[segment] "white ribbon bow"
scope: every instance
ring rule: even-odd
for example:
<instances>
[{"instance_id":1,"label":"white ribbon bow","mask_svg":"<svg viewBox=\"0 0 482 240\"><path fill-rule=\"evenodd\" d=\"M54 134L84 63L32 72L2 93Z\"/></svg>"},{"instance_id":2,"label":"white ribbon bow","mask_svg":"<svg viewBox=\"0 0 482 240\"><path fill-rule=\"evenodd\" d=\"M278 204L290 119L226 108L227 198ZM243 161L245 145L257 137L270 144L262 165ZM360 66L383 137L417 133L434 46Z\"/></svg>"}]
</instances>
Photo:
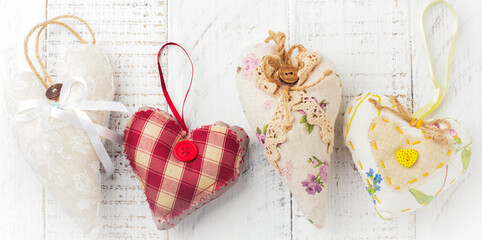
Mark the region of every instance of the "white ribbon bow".
<instances>
[{"instance_id":1,"label":"white ribbon bow","mask_svg":"<svg viewBox=\"0 0 482 240\"><path fill-rule=\"evenodd\" d=\"M100 136L122 145L122 136L111 130L103 126L93 123L85 111L105 111L128 112L123 104L119 102L107 101L90 101L86 100L88 88L83 78L75 77L63 83L60 94L58 103L50 104L46 101L35 99L24 100L18 103L16 110L15 119L19 122L28 122L42 116L41 124L43 130L47 126L49 117L56 118L79 128L85 130L96 153L109 176L114 173L115 168L101 140ZM75 82L83 85L83 91L81 97L77 99L69 99L70 91Z\"/></svg>"}]
</instances>

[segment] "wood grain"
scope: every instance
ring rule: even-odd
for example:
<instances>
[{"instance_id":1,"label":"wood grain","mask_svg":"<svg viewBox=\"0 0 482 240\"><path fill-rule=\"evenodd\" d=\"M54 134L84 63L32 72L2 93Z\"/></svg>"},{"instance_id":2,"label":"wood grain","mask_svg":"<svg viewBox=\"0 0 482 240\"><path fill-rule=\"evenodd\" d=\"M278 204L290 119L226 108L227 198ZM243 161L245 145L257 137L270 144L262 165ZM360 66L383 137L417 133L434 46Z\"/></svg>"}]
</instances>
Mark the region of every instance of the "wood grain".
<instances>
[{"instance_id":1,"label":"wood grain","mask_svg":"<svg viewBox=\"0 0 482 240\"><path fill-rule=\"evenodd\" d=\"M451 85L443 104L432 116L449 117L459 120L469 129L473 139L473 152L467 173L454 183L452 188L437 196L432 203L416 212L416 220L417 226L417 238L422 239L478 239L482 233L482 229L472 226L479 220L482 207L478 202L482 201L482 191L478 185L482 180L482 176L477 173L482 170L482 166L478 160L481 156L476 147L481 138L481 122L482 110L478 106L481 98L480 93L482 86L481 82L477 80L482 75L482 47L478 43L482 38L482 34L479 30L482 17L479 13L482 8L482 1L471 2L449 1L459 17L459 41L456 49L454 62L452 70ZM421 106L430 100L427 90L431 90L429 79L428 60L422 44L418 22L413 25L412 33L414 45L412 55L414 72L413 77L414 85L413 90L415 107ZM419 10L411 12L412 18L419 20L421 13L421 9L431 1L412 1L411 8ZM443 29L448 23L437 18L436 25ZM436 61L445 61L446 58L439 56L440 51L436 51ZM439 38L436 31L429 33L428 38ZM442 47L447 48L446 43Z\"/></svg>"},{"instance_id":2,"label":"wood grain","mask_svg":"<svg viewBox=\"0 0 482 240\"><path fill-rule=\"evenodd\" d=\"M277 176L269 163L263 159L261 149L253 132L249 128L237 96L235 76L239 56L247 45L265 39L268 29L288 30L288 21L285 17L288 13L287 2L274 0L266 1L234 1L199 1L195 2L173 1L169 3L169 40L181 43L187 49L193 60L195 66L194 83L185 110L185 115L188 125L193 128L219 121L246 127L251 141L247 161L247 167L236 186L217 200L207 205L182 222L176 229L169 231L169 239L291 239L291 204L290 194L282 184L281 179ZM189 80L190 72L184 56L172 48L169 53L169 91L179 107ZM264 15L264 18L254 18L258 15ZM270 7L270 11L264 10Z\"/></svg>"},{"instance_id":3,"label":"wood grain","mask_svg":"<svg viewBox=\"0 0 482 240\"><path fill-rule=\"evenodd\" d=\"M43 239L44 235L45 219L44 211L45 209L44 192L41 185L30 168L19 150L13 134L9 129L9 122L6 115L6 109L2 106L0 117L0 123L2 134L0 141L0 149L4 155L1 159L0 176L0 239ZM45 16L45 4L40 1L30 1L31 8L22 9L12 4L4 2L0 2L0 7L6 14L0 14L0 29L6 33L0 42L0 63L1 69L0 74L0 78L3 83L14 80L19 70L27 70L22 51L23 45L22 43L26 33L38 22L43 21ZM4 107L5 98L6 98L4 90L0 91L0 101Z\"/></svg>"},{"instance_id":4,"label":"wood grain","mask_svg":"<svg viewBox=\"0 0 482 240\"><path fill-rule=\"evenodd\" d=\"M413 239L415 234L414 216L410 215L391 221L381 220L373 209L373 204L352 162L351 157L341 138L343 121L342 116L346 103L362 92L371 92L375 94L399 94L405 101L410 100L411 87L410 76L410 37L407 31L410 27L408 2L382 1L292 1L290 5L290 42L299 42L310 48L317 49L330 58L338 68L337 72L342 80L344 97L336 125L335 150L332 156L332 164L330 170L329 189L330 193L327 206L327 224L323 230L317 230L306 220L296 204L293 204L293 239L313 239L319 236L335 239Z\"/></svg>"},{"instance_id":5,"label":"wood grain","mask_svg":"<svg viewBox=\"0 0 482 240\"><path fill-rule=\"evenodd\" d=\"M380 219L373 210L370 199L341 140L341 115L336 125L336 142L330 177L326 228L318 231L305 219L288 190L262 155L262 150L248 125L237 96L234 76L241 51L250 44L263 41L270 29L287 33L287 43L301 43L310 48L317 49L334 61L343 84L344 97L341 111L350 99L362 92L369 91L380 94L395 94L401 97L403 103L416 108L426 103L430 97L429 72L419 30L419 19L422 10L429 1L369 0L336 0L160 1L137 0L129 1L103 0L23 0L1 2L0 28L6 33L0 40L0 77L3 82L12 80L20 70L28 70L22 51L23 38L30 28L40 21L59 15L74 14L86 19L95 31L98 42L108 53L115 69L116 100L127 104L130 114L111 114L110 127L121 133L131 114L145 104L167 110L158 79L155 57L160 46L167 41L176 41L187 49L195 65L194 81L185 109L185 119L191 129L220 120L247 128L251 140L246 169L236 186L221 197L193 213L172 230L161 232L155 229L143 192L124 155L121 146L107 142L107 147L117 166L115 176L101 179L103 197L101 215L105 221L103 239L436 239L477 239L482 233L482 229L473 227L482 212L482 189L477 185L482 179L482 165L475 160L481 155L474 150L469 170L457 186L440 195L429 205L413 214L388 222ZM4 134L0 141L0 148L5 154L0 172L0 239L87 239L41 187L19 151L7 126L7 119L3 109L0 121ZM472 131L475 143L482 135L480 100L482 65L482 53L480 28L482 3L476 0L450 1L460 18L460 40L456 51L451 88L443 105L433 116L448 116L462 120ZM162 60L170 94L179 109L188 85L190 70L184 55L177 49L169 48ZM55 80L55 65L67 48L79 43L66 31L57 25L48 28L41 45L42 54L49 71ZM79 23L68 22L85 37L87 32Z\"/></svg>"},{"instance_id":6,"label":"wood grain","mask_svg":"<svg viewBox=\"0 0 482 240\"><path fill-rule=\"evenodd\" d=\"M71 14L79 16L87 20L95 32L98 45L104 48L109 54L115 71L114 78L116 89L115 100L125 103L130 113L134 113L139 107L146 105L161 108L166 108L164 102L157 76L156 57L158 48L167 38L167 3L163 1L145 1L141 0L124 2L113 1L68 1L70 2L49 0L47 7L47 19L58 15ZM105 222L104 227L106 239L163 239L167 233L158 231L154 226L144 194L122 151L122 147L112 143L107 143L107 148L117 167L115 174L110 178L102 178L102 196L101 215ZM83 239L81 232L55 204L51 199L47 197L46 212L46 239ZM61 28L54 26L48 28L46 46L47 65L53 77L56 61L60 58L67 47L78 44L68 32ZM109 126L120 134L129 119L129 114L112 113ZM87 36L86 31L80 23L71 22L74 28Z\"/></svg>"}]
</instances>

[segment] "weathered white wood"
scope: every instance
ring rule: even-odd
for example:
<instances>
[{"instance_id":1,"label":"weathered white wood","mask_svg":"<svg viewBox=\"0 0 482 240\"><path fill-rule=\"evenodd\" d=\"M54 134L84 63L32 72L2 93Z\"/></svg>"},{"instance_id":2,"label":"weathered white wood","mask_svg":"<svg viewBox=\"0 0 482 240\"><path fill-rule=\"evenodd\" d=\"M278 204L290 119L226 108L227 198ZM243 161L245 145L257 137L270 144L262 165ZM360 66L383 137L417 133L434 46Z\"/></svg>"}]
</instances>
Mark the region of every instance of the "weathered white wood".
<instances>
[{"instance_id":1,"label":"weathered white wood","mask_svg":"<svg viewBox=\"0 0 482 240\"><path fill-rule=\"evenodd\" d=\"M478 185L482 178L482 165L476 162L480 155L475 148L467 175L456 183L457 187L440 195L429 205L413 214L388 222L379 219L351 161L351 157L341 142L341 120L337 123L335 152L332 159L326 227L318 231L301 214L296 203L271 166L263 157L261 149L244 116L237 95L234 77L239 55L247 45L264 40L269 29L287 32L287 43L299 43L321 51L335 62L342 80L345 103L363 91L400 95L404 103L420 108L429 98L429 72L420 36L419 19L422 10L429 1L340 0L200 1L156 1L138 0L121 2L113 0L101 1L89 0L1 1L0 29L5 33L0 40L0 77L3 82L10 80L21 70L29 70L24 60L22 41L29 29L38 22L61 14L75 14L87 20L95 32L98 42L109 54L115 68L116 99L126 104L131 114L143 105L167 109L159 83L155 58L159 47L168 40L178 42L189 51L195 66L194 82L184 112L191 129L220 120L245 127L250 134L251 141L246 170L235 187L222 196L184 219L175 229L163 233L155 229L143 192L120 147L108 142L108 150L118 166L113 178L103 179L102 188L103 199L101 213L104 219L104 239L372 239L477 239L482 233L476 225L482 212L482 191ZM7 119L2 108L0 149L4 154L0 171L0 239L86 239L78 228L43 190L16 147L6 125ZM455 57L451 87L441 108L432 116L450 116L463 121L472 131L475 144L481 139L480 83L478 79L482 73L482 53L480 28L482 3L476 0L456 1L451 2L460 19L460 38ZM189 66L181 52L171 47L163 60L170 93L180 109L189 78ZM56 62L67 48L78 43L67 31L57 26L47 28L45 47L41 49L51 74ZM130 114L111 114L110 127L120 133L127 122ZM80 24L68 21L87 38L86 30Z\"/></svg>"},{"instance_id":2,"label":"weathered white wood","mask_svg":"<svg viewBox=\"0 0 482 240\"><path fill-rule=\"evenodd\" d=\"M292 1L290 5L290 42L301 43L310 48L316 49L330 58L335 64L342 80L344 99L340 112L343 113L346 103L362 92L371 92L375 94L394 94L402 96L406 100L410 98L411 88L410 75L411 67L410 63L409 10L409 4L405 1L314 1ZM373 209L373 204L352 162L348 149L343 145L342 134L342 122L341 113L336 125L335 149L330 170L329 193L325 228L321 231L314 228L303 216L297 205L293 203L293 239L313 239L319 237L337 239L414 239L415 227L413 214L391 221L381 220Z\"/></svg>"},{"instance_id":3,"label":"weathered white wood","mask_svg":"<svg viewBox=\"0 0 482 240\"><path fill-rule=\"evenodd\" d=\"M290 194L270 165L262 156L262 151L255 136L248 125L237 96L235 77L239 55L248 45L263 41L266 37L269 29L288 32L288 1L234 1L169 1L168 40L178 42L187 49L195 65L194 81L185 109L185 117L189 126L194 128L220 121L245 127L250 137L250 146L246 170L241 176L237 184L222 196L192 214L184 220L173 230L169 231L169 239L291 239L291 230ZM169 70L169 91L180 109L190 76L190 68L184 55L173 47L169 52L168 62Z\"/></svg>"},{"instance_id":4,"label":"weathered white wood","mask_svg":"<svg viewBox=\"0 0 482 240\"><path fill-rule=\"evenodd\" d=\"M40 184L19 150L15 138L9 129L9 123L6 114L6 109L2 107L0 111L0 130L2 134L0 141L0 151L2 152L0 172L0 239L26 239L39 240L44 238L44 192ZM19 71L27 70L23 55L16 51L23 49L23 41L26 32L37 23L45 19L45 1L1 1L0 6L2 13L0 17L0 28L3 34L0 43L0 77L2 85L9 81L13 81ZM3 88L0 92L0 105L5 106L5 98ZM30 4L30 8L23 8L26 4Z\"/></svg>"},{"instance_id":5,"label":"weathered white wood","mask_svg":"<svg viewBox=\"0 0 482 240\"><path fill-rule=\"evenodd\" d=\"M126 103L131 114L144 104L163 108L163 100L157 79L155 60L157 48L167 37L167 6L165 2L132 1L127 2L107 1L72 1L68 2L50 0L48 4L48 18L70 13L86 19L95 32L98 45L102 46L109 54L115 70L116 100ZM101 215L105 221L103 236L108 239L162 239L166 234L155 229L145 197L139 183L122 152L122 147L111 143L107 143L109 154L113 156L117 166L116 172L112 178L102 180L103 199L101 207ZM51 199L47 197L45 214L46 222L45 239L85 239L78 228ZM67 48L78 43L72 35L60 27L53 26L48 28L46 53L47 62L51 75L55 77L54 69L56 62ZM130 115L113 113L110 120L111 128L121 133ZM86 30L81 24L74 21L68 22L85 37L89 37Z\"/></svg>"},{"instance_id":6,"label":"weathered white wood","mask_svg":"<svg viewBox=\"0 0 482 240\"><path fill-rule=\"evenodd\" d=\"M482 230L478 225L482 208L479 203L482 199L482 190L479 186L482 179L480 172L482 168L479 160L481 156L477 148L479 142L481 138L481 122L482 112L479 105L482 84L479 80L482 73L482 48L479 43L482 38L480 30L482 2L478 1L448 1L452 6L459 17L460 24L459 41L456 49L454 62L452 70L451 85L446 97L440 108L428 117L450 117L462 121L471 131L474 144L472 148L473 153L467 173L454 183L452 187L445 192L438 195L432 203L416 213L417 232L416 236L420 239L479 239L482 234ZM414 0L411 4L412 10L411 15L412 21L413 63L413 88L414 106L418 107L422 106L430 100L432 91L427 58L423 45L420 32L419 22L421 11L430 0L418 1ZM450 22L437 20L438 29L444 29ZM439 57L440 51L436 51L436 60L445 62L447 58ZM429 37L441 35L439 31L429 31ZM446 41L440 41L441 46L447 49ZM446 14L438 14L437 16L451 16ZM435 11L442 9L441 4ZM447 36L447 31L441 34Z\"/></svg>"}]
</instances>

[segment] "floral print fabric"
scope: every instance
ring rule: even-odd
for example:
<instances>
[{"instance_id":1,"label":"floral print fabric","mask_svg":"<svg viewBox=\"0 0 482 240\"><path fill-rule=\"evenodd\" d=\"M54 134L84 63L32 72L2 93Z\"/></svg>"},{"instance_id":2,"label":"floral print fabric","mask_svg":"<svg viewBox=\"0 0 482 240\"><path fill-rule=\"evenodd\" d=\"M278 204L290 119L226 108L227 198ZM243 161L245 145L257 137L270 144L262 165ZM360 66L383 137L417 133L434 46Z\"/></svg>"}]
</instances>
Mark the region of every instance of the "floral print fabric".
<instances>
[{"instance_id":1,"label":"floral print fabric","mask_svg":"<svg viewBox=\"0 0 482 240\"><path fill-rule=\"evenodd\" d=\"M330 155L326 151L327 145L321 141L318 127L308 125L302 119L306 112L294 110L292 111L293 125L286 135L287 140L276 147L281 157L277 163L279 167L279 175L291 192L305 216L314 226L321 228L324 224L325 200L330 184L328 178ZM268 43L260 43L251 46L241 56L235 72L239 96L245 113L251 127L254 131L253 136L258 139L257 150L262 151L265 143L268 126L278 104L278 100L257 87L253 71L265 55L275 55L276 44ZM341 86L340 79L336 74L332 74L314 87L306 90L305 94L314 98L331 122L335 122L341 101ZM336 68L326 56L320 55L322 60L309 75L307 84L312 83L322 76L325 70L330 69L336 72ZM320 160L321 165L313 156ZM267 161L265 158L258 161Z\"/></svg>"},{"instance_id":2,"label":"floral print fabric","mask_svg":"<svg viewBox=\"0 0 482 240\"><path fill-rule=\"evenodd\" d=\"M328 178L329 164L327 161L321 161L313 155L312 157L308 159L308 161L313 167L314 168L319 170L317 175L311 174L307 174L307 179L301 182L301 186L306 187L306 192L311 195L314 195L321 192L324 186L324 185Z\"/></svg>"},{"instance_id":3,"label":"floral print fabric","mask_svg":"<svg viewBox=\"0 0 482 240\"><path fill-rule=\"evenodd\" d=\"M257 57L256 56L254 53L250 53L243 61L243 65L240 67L238 67L237 71L238 75L240 72L243 74L244 78L251 79L253 78L253 73L255 68L261 63L261 59Z\"/></svg>"},{"instance_id":4,"label":"floral print fabric","mask_svg":"<svg viewBox=\"0 0 482 240\"><path fill-rule=\"evenodd\" d=\"M367 173L366 171L366 175L369 180L368 182L371 183L366 188L368 192L372 198L374 204L376 204L378 199L377 200L376 192L380 191L381 187L380 184L382 180L382 177L380 173L374 173L374 171L371 167Z\"/></svg>"}]
</instances>

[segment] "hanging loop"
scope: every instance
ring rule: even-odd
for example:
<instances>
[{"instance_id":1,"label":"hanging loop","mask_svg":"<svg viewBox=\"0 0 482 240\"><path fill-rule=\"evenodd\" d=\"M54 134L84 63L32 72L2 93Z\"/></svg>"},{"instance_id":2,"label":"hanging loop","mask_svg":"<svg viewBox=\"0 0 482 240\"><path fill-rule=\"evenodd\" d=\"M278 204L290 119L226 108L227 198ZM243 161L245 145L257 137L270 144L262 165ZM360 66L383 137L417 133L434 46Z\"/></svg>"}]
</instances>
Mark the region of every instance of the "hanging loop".
<instances>
[{"instance_id":1,"label":"hanging loop","mask_svg":"<svg viewBox=\"0 0 482 240\"><path fill-rule=\"evenodd\" d=\"M95 44L95 38L94 34L92 30L85 20L76 16L70 15L62 15L43 22L33 27L29 32L26 37L24 41L24 52L26 60L30 67L32 71L42 83L45 88L48 89L55 84L54 83L51 78L48 74L45 66L42 62L39 52L39 42L40 36L44 29L50 24L56 24L64 27L68 30L83 44L87 43L79 34L68 25L64 23L56 20L70 18L76 19L86 26L92 38L92 43ZM35 52L36 58L44 76L43 78L33 64L29 56L28 46L28 42L32 34L38 30L35 43Z\"/></svg>"},{"instance_id":2,"label":"hanging loop","mask_svg":"<svg viewBox=\"0 0 482 240\"><path fill-rule=\"evenodd\" d=\"M191 87L193 79L194 69L192 61L189 55L185 49L177 43L169 42L165 44L160 48L160 49L157 56L157 63L159 72L160 80L164 96L167 102L169 107L173 113L176 119L183 129L183 130L188 131L188 129L184 121L183 110L184 112L184 106ZM180 116L172 101L168 93L165 81L160 63L160 59L162 50L169 45L173 45L178 47L182 49L186 55L191 65L191 76L189 86L183 101L181 112Z\"/></svg>"},{"instance_id":3,"label":"hanging loop","mask_svg":"<svg viewBox=\"0 0 482 240\"><path fill-rule=\"evenodd\" d=\"M432 99L429 103L422 107L412 114L412 117L422 120L439 106L445 97L450 83L450 79L452 66L454 58L455 49L458 38L458 34L459 26L458 17L455 12L448 3L443 0L435 0L428 5L424 10L421 17L421 28L424 46L428 57L430 73L434 89L434 95ZM426 31L425 23L424 19L429 9L439 3L440 3L446 6L454 19L454 23L456 26L454 31L452 40L449 47L448 52L447 63L444 76L445 76L445 81L442 86L441 86L436 74L435 75L434 63L431 56L427 38Z\"/></svg>"}]
</instances>

